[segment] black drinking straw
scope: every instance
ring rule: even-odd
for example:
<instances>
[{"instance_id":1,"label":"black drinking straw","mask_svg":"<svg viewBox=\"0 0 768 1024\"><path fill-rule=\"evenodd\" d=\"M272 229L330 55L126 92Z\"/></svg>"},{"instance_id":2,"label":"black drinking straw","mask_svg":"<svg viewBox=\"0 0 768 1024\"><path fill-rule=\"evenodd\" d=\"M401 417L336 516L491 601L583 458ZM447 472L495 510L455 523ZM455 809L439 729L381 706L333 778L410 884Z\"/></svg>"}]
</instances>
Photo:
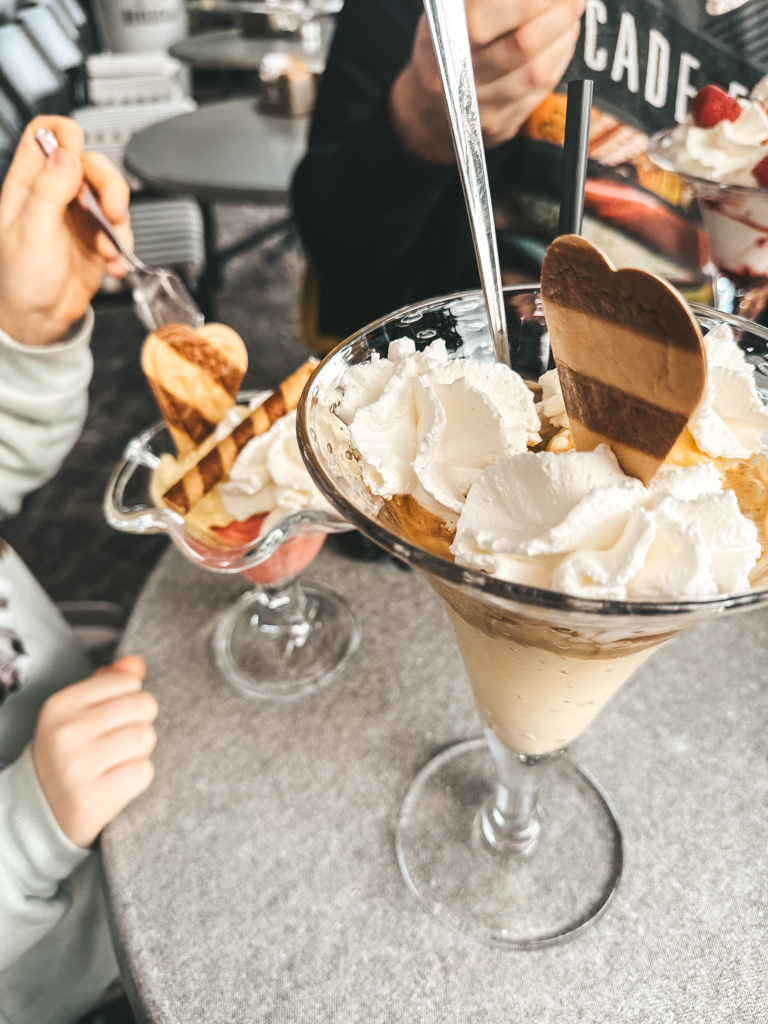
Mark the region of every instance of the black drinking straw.
<instances>
[{"instance_id":1,"label":"black drinking straw","mask_svg":"<svg viewBox=\"0 0 768 1024\"><path fill-rule=\"evenodd\" d=\"M579 79L568 83L559 221L558 234L580 234L582 225L591 109L593 90L593 80Z\"/></svg>"}]
</instances>

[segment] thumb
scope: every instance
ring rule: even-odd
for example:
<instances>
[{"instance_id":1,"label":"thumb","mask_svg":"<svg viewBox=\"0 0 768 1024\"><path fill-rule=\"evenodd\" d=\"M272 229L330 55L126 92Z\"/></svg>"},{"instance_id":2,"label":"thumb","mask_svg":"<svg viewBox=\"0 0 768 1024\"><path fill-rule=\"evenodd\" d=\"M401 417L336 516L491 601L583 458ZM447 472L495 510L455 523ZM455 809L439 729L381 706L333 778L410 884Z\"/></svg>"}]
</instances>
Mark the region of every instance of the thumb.
<instances>
[{"instance_id":1,"label":"thumb","mask_svg":"<svg viewBox=\"0 0 768 1024\"><path fill-rule=\"evenodd\" d=\"M119 659L109 666L104 667L106 671L117 671L132 675L139 679L143 679L146 673L146 665L143 659L138 656L126 656Z\"/></svg>"},{"instance_id":2,"label":"thumb","mask_svg":"<svg viewBox=\"0 0 768 1024\"><path fill-rule=\"evenodd\" d=\"M36 179L25 205L27 214L31 219L31 228L43 233L62 222L67 208L77 195L83 183L83 166L82 159L65 148L61 147L53 153Z\"/></svg>"}]
</instances>

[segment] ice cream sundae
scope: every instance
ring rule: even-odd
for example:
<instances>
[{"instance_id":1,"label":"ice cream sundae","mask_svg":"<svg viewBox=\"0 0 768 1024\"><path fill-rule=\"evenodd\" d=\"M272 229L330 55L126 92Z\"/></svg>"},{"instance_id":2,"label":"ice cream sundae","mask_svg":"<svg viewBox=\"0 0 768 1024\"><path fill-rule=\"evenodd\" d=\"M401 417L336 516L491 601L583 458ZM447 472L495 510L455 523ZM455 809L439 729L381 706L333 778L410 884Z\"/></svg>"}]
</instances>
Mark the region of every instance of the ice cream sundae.
<instances>
[{"instance_id":1,"label":"ice cream sundae","mask_svg":"<svg viewBox=\"0 0 768 1024\"><path fill-rule=\"evenodd\" d=\"M196 331L182 325L169 325L149 335L142 351L142 364L179 453L163 455L152 479L153 500L183 515L188 528L200 544L218 548L245 548L291 513L310 508L328 508L304 467L295 438L295 410L298 398L316 363L308 360L273 392L259 395L248 404L234 404L247 366L247 352L240 336L222 324L209 324ZM312 559L324 541L323 532L290 538L270 559L246 571L248 577L263 584L301 571Z\"/></svg>"},{"instance_id":2,"label":"ice cream sundae","mask_svg":"<svg viewBox=\"0 0 768 1024\"><path fill-rule=\"evenodd\" d=\"M505 366L451 358L439 339L418 353L412 341L393 340L386 356L349 369L342 378L334 413L347 426L350 446L368 489L383 499L382 518L411 542L462 565L510 582L585 598L625 601L694 601L747 590L763 569L768 504L761 434L768 432L768 415L755 388L752 369L726 326L702 338L697 323L668 284L636 271L614 272L601 255L581 239L560 239L550 250L544 274L545 307L559 369L545 374L535 391ZM584 728L631 672L663 639L614 638L613 642L531 619L489 612L488 605L431 578L451 618L483 720L509 748L535 755L563 747Z\"/></svg>"},{"instance_id":3,"label":"ice cream sundae","mask_svg":"<svg viewBox=\"0 0 768 1024\"><path fill-rule=\"evenodd\" d=\"M326 503L304 466L296 440L296 405L317 361L306 361L272 392L239 392L248 361L244 342L233 330L217 323L195 329L171 323L148 335L142 351L142 366L165 419L130 440L108 486L104 504L105 517L114 528L130 533L165 532L185 558L212 572L243 577L252 585L225 609L212 616L210 644L213 662L224 680L249 699L288 700L316 691L342 672L359 644L360 626L345 600L322 582L308 582L299 577L318 552L329 532L345 531L349 525ZM212 587L212 607L221 600Z\"/></svg>"},{"instance_id":4,"label":"ice cream sundae","mask_svg":"<svg viewBox=\"0 0 768 1024\"><path fill-rule=\"evenodd\" d=\"M687 122L654 138L648 155L664 167L673 170L690 183L698 200L714 266L734 287L740 298L739 312L756 317L768 297L768 80L766 76L747 98L736 98L714 85L707 85L694 97Z\"/></svg>"},{"instance_id":5,"label":"ice cream sundae","mask_svg":"<svg viewBox=\"0 0 768 1024\"><path fill-rule=\"evenodd\" d=\"M572 236L558 240L544 264L540 307L535 287L507 289L511 365L521 377L491 363L493 350L489 333L477 328L477 295L450 296L416 304L362 330L324 360L300 401L298 432L310 471L325 495L355 526L421 571L446 607L486 734L441 750L417 773L404 800L395 835L398 861L407 885L436 917L486 942L524 949L544 945L581 930L604 910L615 891L623 859L620 827L599 784L562 754L642 661L685 628L733 608L750 607L768 601L764 557L768 475L761 440L768 423L758 389L768 353L768 331L703 307L688 308L663 281L614 268ZM540 378L546 355L542 349L542 310L557 368Z\"/></svg>"}]
</instances>

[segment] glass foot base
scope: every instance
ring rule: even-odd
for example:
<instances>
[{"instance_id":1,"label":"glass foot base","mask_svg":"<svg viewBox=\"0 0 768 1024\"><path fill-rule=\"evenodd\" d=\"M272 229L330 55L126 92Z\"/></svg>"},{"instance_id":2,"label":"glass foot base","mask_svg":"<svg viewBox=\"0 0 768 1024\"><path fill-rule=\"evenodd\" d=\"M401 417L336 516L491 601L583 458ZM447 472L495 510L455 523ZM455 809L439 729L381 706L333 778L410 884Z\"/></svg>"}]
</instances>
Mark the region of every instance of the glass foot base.
<instances>
[{"instance_id":1,"label":"glass foot base","mask_svg":"<svg viewBox=\"0 0 768 1024\"><path fill-rule=\"evenodd\" d=\"M408 886L436 918L483 942L522 949L541 947L573 936L594 921L605 910L619 883L623 859L621 832L608 798L592 778L563 756L550 765L540 787L540 832L535 842L522 852L494 851L482 831L482 807L494 793L497 778L494 763L484 740L478 739L454 745L429 762L415 779L406 796L397 827L397 857Z\"/></svg>"},{"instance_id":2,"label":"glass foot base","mask_svg":"<svg viewBox=\"0 0 768 1024\"><path fill-rule=\"evenodd\" d=\"M258 590L246 593L220 617L212 638L212 654L215 665L224 680L241 694L256 700L290 700L312 693L326 685L343 672L360 644L361 631L358 621L345 601L333 591L320 584L302 582L301 589L304 599L304 615L297 620L277 625L263 615L264 595Z\"/></svg>"}]
</instances>

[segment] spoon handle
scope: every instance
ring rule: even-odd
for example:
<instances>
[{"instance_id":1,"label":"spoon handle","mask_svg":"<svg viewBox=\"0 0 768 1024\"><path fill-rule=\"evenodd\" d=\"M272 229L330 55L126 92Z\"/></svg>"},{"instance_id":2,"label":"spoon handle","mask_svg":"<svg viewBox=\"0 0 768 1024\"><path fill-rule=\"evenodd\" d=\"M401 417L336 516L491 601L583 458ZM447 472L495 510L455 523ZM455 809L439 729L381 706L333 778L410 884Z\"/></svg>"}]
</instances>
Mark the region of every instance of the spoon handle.
<instances>
[{"instance_id":1,"label":"spoon handle","mask_svg":"<svg viewBox=\"0 0 768 1024\"><path fill-rule=\"evenodd\" d=\"M80 204L98 223L101 228L132 269L141 269L141 263L132 251L125 245L104 213L94 192L88 184L84 182L78 195L78 200ZM41 129L36 132L35 138L41 150L48 157L59 148L57 139L48 129Z\"/></svg>"},{"instance_id":2,"label":"spoon handle","mask_svg":"<svg viewBox=\"0 0 768 1024\"><path fill-rule=\"evenodd\" d=\"M510 364L501 277L487 172L464 4L463 0L423 0L446 101L450 126L466 202L494 349L496 361Z\"/></svg>"}]
</instances>

